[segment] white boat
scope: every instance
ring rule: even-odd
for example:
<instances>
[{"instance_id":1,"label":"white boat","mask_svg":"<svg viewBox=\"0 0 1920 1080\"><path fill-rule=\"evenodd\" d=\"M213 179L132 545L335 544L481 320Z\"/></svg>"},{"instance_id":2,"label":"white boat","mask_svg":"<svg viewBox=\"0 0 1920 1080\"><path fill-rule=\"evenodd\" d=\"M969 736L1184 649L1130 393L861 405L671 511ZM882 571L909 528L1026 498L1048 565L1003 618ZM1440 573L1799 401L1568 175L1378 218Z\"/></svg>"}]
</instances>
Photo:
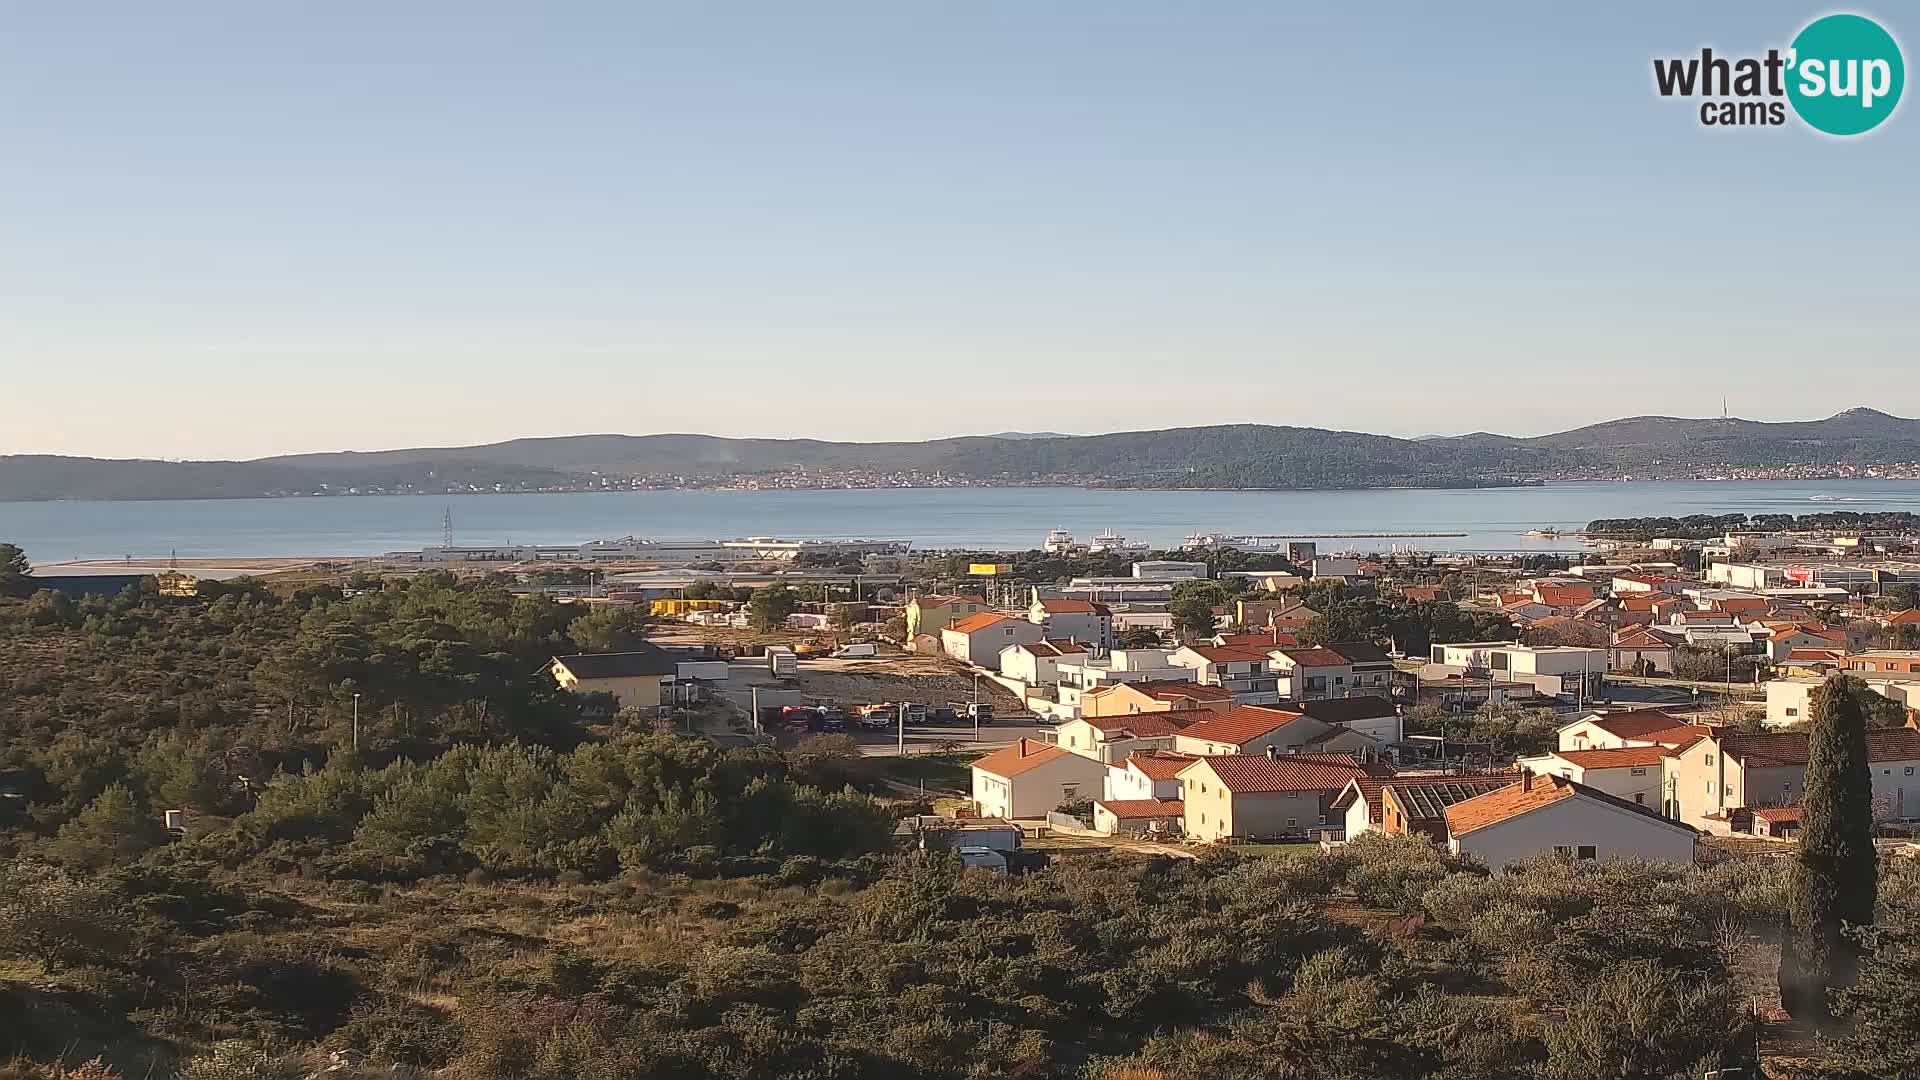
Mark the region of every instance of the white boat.
<instances>
[{"instance_id":1,"label":"white boat","mask_svg":"<svg viewBox=\"0 0 1920 1080\"><path fill-rule=\"evenodd\" d=\"M1266 540L1253 537L1213 533L1194 533L1186 535L1183 545L1186 549L1201 550L1212 548L1238 550L1252 552L1280 552L1286 550L1284 541Z\"/></svg>"},{"instance_id":2,"label":"white boat","mask_svg":"<svg viewBox=\"0 0 1920 1080\"><path fill-rule=\"evenodd\" d=\"M1070 552L1075 546L1074 536L1062 528L1055 528L1048 533L1043 544L1043 550L1053 554L1065 554Z\"/></svg>"},{"instance_id":3,"label":"white boat","mask_svg":"<svg viewBox=\"0 0 1920 1080\"><path fill-rule=\"evenodd\" d=\"M1137 553L1149 551L1149 546L1144 543L1128 543L1126 538L1114 532L1111 528L1106 528L1088 543L1088 551L1092 553Z\"/></svg>"}]
</instances>

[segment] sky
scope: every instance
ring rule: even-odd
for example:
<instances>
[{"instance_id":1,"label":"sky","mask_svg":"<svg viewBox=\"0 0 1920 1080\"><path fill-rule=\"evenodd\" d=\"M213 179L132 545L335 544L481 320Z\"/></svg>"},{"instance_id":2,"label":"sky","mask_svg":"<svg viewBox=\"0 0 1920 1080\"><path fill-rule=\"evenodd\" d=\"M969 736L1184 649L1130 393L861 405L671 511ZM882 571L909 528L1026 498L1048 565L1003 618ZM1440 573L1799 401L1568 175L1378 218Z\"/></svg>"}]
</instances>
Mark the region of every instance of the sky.
<instances>
[{"instance_id":1,"label":"sky","mask_svg":"<svg viewBox=\"0 0 1920 1080\"><path fill-rule=\"evenodd\" d=\"M0 452L198 458L484 442L529 435L670 431L879 441L1031 429L1079 433L1253 421L1412 435L1488 430L1525 436L1637 413L1807 419L1862 405L1918 416L1920 116L1911 102L1872 135L1839 141L1799 127L1706 129L1693 105L1654 94L1652 57L1764 52L1831 7L1815 4L1339 4L1078 0L444 3L5 3L0 23ZM1893 6L1848 9L1879 17L1915 57L1920 14Z\"/></svg>"}]
</instances>

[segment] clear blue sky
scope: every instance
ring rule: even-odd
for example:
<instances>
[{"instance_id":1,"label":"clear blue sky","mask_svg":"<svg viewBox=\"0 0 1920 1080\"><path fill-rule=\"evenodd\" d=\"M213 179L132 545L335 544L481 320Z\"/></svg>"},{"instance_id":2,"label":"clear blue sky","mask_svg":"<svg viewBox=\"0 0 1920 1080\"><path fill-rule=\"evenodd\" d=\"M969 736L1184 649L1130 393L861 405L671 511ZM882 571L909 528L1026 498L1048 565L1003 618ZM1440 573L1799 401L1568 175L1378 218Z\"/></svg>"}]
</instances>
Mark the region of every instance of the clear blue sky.
<instances>
[{"instance_id":1,"label":"clear blue sky","mask_svg":"<svg viewBox=\"0 0 1920 1080\"><path fill-rule=\"evenodd\" d=\"M6 4L0 41L0 451L198 457L475 442L543 433L679 431L879 440L1035 428L1077 432L1251 421L1417 434L1487 429L1524 435L1634 413L1711 414L1803 419L1862 404L1918 415L1920 118L1912 101L1874 135L1842 143L1801 129L1702 129L1691 105L1654 96L1651 57L1783 46L1821 4L1314 4L1076 0L489 4ZM1891 6L1853 9L1882 17L1916 64L1920 14Z\"/></svg>"}]
</instances>

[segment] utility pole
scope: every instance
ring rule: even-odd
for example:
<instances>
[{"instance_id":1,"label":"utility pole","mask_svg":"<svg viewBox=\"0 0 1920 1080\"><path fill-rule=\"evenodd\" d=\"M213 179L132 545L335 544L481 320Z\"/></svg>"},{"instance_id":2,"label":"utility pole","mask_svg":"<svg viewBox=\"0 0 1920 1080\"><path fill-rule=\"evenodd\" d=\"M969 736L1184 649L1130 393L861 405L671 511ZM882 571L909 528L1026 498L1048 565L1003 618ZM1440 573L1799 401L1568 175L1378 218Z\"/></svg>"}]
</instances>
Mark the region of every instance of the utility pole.
<instances>
[{"instance_id":1,"label":"utility pole","mask_svg":"<svg viewBox=\"0 0 1920 1080\"><path fill-rule=\"evenodd\" d=\"M751 701L751 720L752 728L756 736L762 734L762 730L758 700L758 686L750 687Z\"/></svg>"},{"instance_id":2,"label":"utility pole","mask_svg":"<svg viewBox=\"0 0 1920 1080\"><path fill-rule=\"evenodd\" d=\"M908 707L906 703L900 703L897 708L897 755L904 757L904 741L905 721Z\"/></svg>"},{"instance_id":3,"label":"utility pole","mask_svg":"<svg viewBox=\"0 0 1920 1080\"><path fill-rule=\"evenodd\" d=\"M353 751L358 754L360 741L359 736L360 727L359 718L359 703L361 695L357 692L353 694L353 716L352 743Z\"/></svg>"},{"instance_id":4,"label":"utility pole","mask_svg":"<svg viewBox=\"0 0 1920 1080\"><path fill-rule=\"evenodd\" d=\"M973 741L979 741L980 735L979 703L980 683L980 675L976 672L973 679L972 713L973 727Z\"/></svg>"}]
</instances>

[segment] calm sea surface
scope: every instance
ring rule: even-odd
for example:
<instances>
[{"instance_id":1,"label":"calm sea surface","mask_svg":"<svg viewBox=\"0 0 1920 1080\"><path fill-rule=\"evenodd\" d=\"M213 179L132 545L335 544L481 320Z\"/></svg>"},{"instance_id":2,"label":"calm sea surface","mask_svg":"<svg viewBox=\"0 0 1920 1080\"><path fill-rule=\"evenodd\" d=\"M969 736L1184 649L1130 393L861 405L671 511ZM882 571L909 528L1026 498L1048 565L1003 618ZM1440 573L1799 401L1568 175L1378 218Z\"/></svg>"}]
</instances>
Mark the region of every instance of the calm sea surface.
<instances>
[{"instance_id":1,"label":"calm sea surface","mask_svg":"<svg viewBox=\"0 0 1920 1080\"><path fill-rule=\"evenodd\" d=\"M442 513L452 510L457 544L561 543L630 535L657 539L730 538L738 536L902 538L926 548L1032 549L1056 526L1084 541L1104 528L1159 546L1175 546L1188 533L1287 534L1310 539L1340 533L1463 533L1451 538L1325 540L1322 549L1386 550L1398 542L1429 550L1570 550L1578 542L1525 537L1526 530L1544 527L1579 528L1594 518L1701 513L1920 510L1920 481L1863 481L1570 483L1524 488L1302 492L1194 492L1019 488L742 492L691 491L128 502L0 503L0 541L20 544L34 561L166 556L367 556L440 542Z\"/></svg>"}]
</instances>

